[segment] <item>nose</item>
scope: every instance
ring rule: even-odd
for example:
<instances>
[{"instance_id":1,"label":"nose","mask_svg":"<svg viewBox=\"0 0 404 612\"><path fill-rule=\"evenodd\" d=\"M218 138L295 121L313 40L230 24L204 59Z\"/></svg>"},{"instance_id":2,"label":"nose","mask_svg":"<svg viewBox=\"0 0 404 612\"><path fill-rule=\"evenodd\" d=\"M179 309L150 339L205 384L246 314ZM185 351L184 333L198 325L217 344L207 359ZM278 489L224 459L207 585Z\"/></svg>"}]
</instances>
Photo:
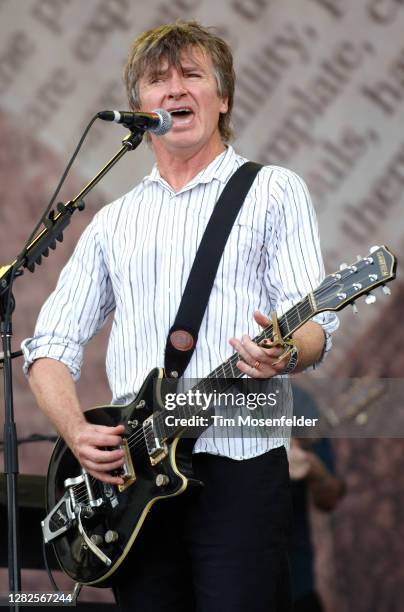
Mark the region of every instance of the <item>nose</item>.
<instances>
[{"instance_id":1,"label":"nose","mask_svg":"<svg viewBox=\"0 0 404 612\"><path fill-rule=\"evenodd\" d=\"M177 99L186 94L186 89L184 79L184 77L176 71L174 70L169 82L169 98Z\"/></svg>"}]
</instances>

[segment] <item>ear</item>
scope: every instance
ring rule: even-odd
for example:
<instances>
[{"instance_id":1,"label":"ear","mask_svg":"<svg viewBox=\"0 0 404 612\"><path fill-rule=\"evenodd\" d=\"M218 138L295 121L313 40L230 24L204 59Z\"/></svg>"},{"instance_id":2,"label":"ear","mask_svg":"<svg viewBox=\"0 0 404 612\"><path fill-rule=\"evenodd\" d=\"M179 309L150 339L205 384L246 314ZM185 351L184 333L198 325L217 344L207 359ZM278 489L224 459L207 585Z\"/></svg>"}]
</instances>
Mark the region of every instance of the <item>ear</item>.
<instances>
[{"instance_id":1,"label":"ear","mask_svg":"<svg viewBox=\"0 0 404 612\"><path fill-rule=\"evenodd\" d=\"M222 114L223 114L227 113L228 109L228 98L227 96L223 98L222 97L221 103L219 108L219 112Z\"/></svg>"}]
</instances>

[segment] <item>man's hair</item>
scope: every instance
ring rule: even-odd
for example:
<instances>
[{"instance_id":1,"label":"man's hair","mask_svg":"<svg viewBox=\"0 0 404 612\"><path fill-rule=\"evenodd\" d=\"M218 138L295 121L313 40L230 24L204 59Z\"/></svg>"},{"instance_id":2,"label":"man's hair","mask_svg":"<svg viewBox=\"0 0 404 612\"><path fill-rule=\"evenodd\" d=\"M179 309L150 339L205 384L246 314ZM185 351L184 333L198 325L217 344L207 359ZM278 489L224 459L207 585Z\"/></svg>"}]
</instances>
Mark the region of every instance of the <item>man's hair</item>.
<instances>
[{"instance_id":1,"label":"man's hair","mask_svg":"<svg viewBox=\"0 0 404 612\"><path fill-rule=\"evenodd\" d=\"M229 46L223 39L213 33L210 28L205 28L195 21L180 21L162 26L143 32L134 42L130 50L127 62L124 71L124 79L130 106L134 110L139 110L140 106L139 87L139 80L143 75L157 73L160 63L165 58L170 66L175 66L180 69L182 51L194 48L198 48L210 56L212 62L217 83L217 90L219 97L228 97L228 111L219 115L219 129L222 139L226 142L233 137L230 125L230 120L234 97L235 78L232 54Z\"/></svg>"}]
</instances>

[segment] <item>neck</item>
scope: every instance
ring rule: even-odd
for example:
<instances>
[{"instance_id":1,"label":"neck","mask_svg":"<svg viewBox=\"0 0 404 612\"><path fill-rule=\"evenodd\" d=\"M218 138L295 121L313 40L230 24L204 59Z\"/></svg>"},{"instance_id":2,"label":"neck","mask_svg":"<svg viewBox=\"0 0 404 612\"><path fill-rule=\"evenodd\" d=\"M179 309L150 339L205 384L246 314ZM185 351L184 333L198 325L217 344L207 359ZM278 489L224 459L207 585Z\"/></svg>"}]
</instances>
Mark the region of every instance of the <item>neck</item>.
<instances>
[{"instance_id":1,"label":"neck","mask_svg":"<svg viewBox=\"0 0 404 612\"><path fill-rule=\"evenodd\" d=\"M197 150L190 151L189 149L171 151L166 148L158 147L153 142L153 148L157 163L158 168L161 176L172 188L176 192L180 190L196 176L199 172L205 168L220 154L225 150L225 146L221 140Z\"/></svg>"}]
</instances>

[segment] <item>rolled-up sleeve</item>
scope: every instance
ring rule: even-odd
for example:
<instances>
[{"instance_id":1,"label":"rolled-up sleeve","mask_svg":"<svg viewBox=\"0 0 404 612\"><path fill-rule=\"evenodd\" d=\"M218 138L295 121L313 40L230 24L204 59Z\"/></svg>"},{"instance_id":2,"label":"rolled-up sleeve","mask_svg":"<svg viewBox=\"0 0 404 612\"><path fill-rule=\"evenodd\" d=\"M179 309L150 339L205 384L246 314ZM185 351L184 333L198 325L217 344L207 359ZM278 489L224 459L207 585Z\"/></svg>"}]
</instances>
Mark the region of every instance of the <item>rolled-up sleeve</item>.
<instances>
[{"instance_id":1,"label":"rolled-up sleeve","mask_svg":"<svg viewBox=\"0 0 404 612\"><path fill-rule=\"evenodd\" d=\"M296 174L287 170L283 170L280 182L283 188L283 197L278 198L275 209L271 218L271 243L268 247L268 288L277 306L276 310L281 316L320 285L325 276L324 266L320 248L320 244L317 220L308 190L303 180ZM321 325L325 335L325 344L322 360L332 346L331 334L339 327L339 321L335 313L327 311L313 316L312 320Z\"/></svg>"},{"instance_id":2,"label":"rolled-up sleeve","mask_svg":"<svg viewBox=\"0 0 404 612\"><path fill-rule=\"evenodd\" d=\"M23 369L26 375L30 366L36 359L47 357L63 362L70 370L74 381L79 378L83 360L83 350L86 344L100 328L115 305L111 283L103 255L102 241L96 216L83 233L72 256L62 271L56 287L43 306L40 312L33 337L25 339L21 345L25 359Z\"/></svg>"}]
</instances>

